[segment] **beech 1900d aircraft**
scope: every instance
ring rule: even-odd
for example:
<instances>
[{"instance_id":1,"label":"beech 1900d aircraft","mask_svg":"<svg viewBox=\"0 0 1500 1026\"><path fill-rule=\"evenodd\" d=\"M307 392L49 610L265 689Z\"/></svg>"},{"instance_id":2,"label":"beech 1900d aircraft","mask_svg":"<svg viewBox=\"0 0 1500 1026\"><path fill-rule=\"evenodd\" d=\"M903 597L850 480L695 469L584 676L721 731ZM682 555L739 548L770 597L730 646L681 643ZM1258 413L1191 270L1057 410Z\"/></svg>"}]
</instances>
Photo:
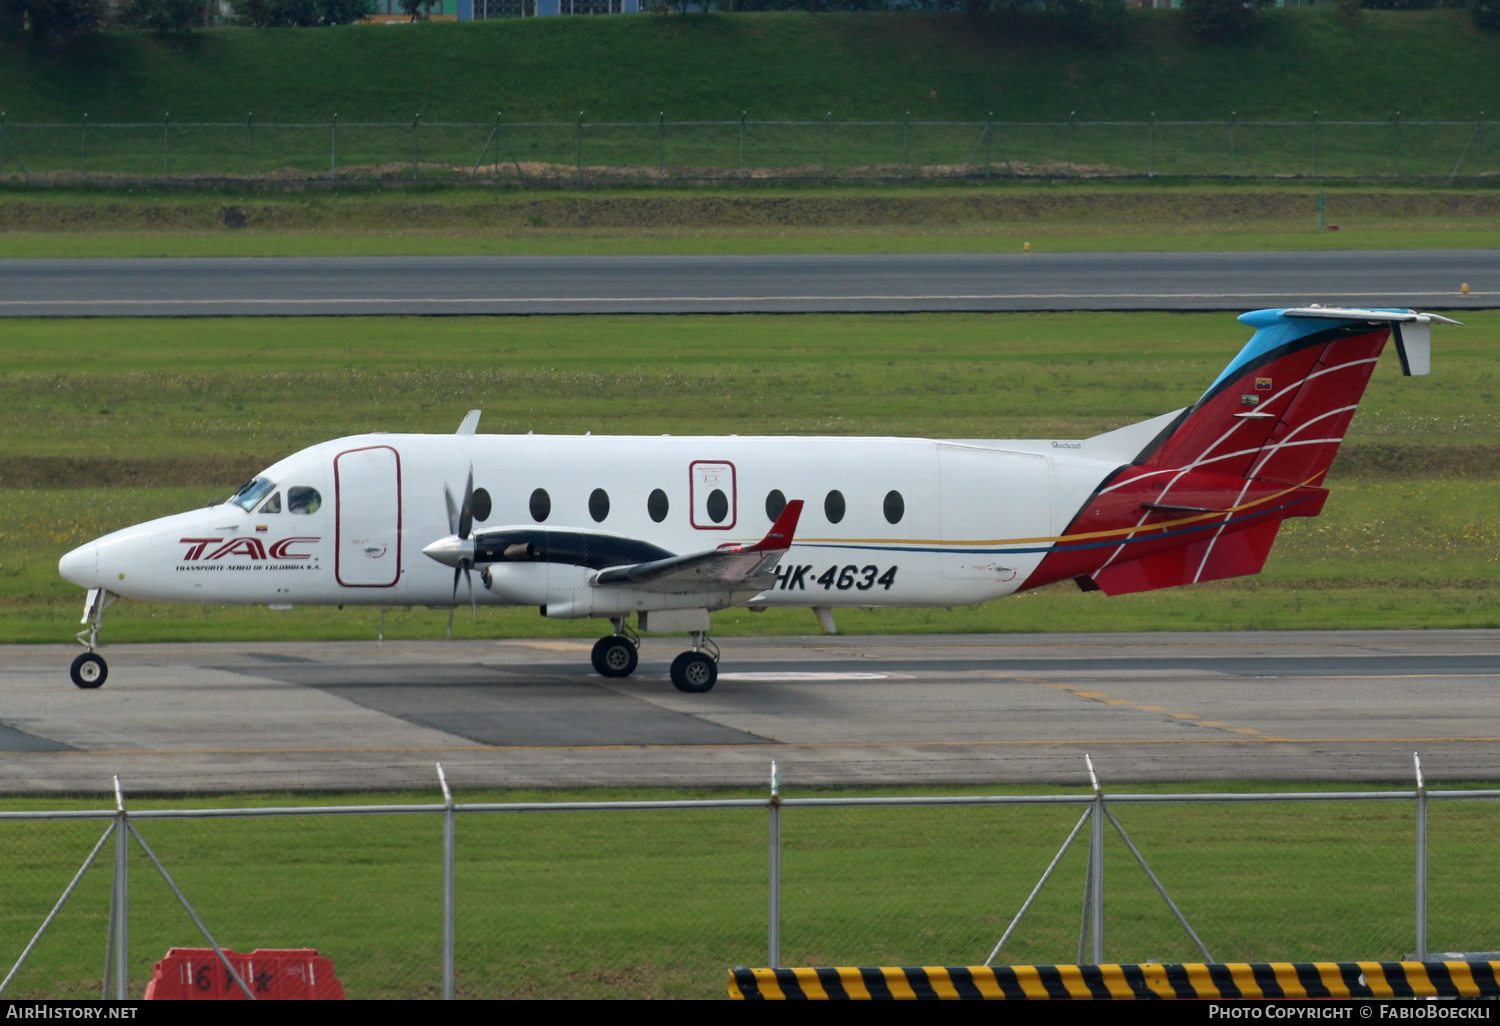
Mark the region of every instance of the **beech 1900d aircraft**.
<instances>
[{"instance_id":1,"label":"beech 1900d aircraft","mask_svg":"<svg viewBox=\"0 0 1500 1026\"><path fill-rule=\"evenodd\" d=\"M62 577L89 590L72 679L80 688L101 686L108 669L96 650L103 611L116 596L151 601L264 604L276 609L306 604L533 605L547 617L608 619L614 628L593 647L593 666L604 676L625 677L637 668L638 635L626 620L633 613L642 632L689 632L693 644L672 663L671 680L681 691L707 692L717 680L718 651L708 638L711 611L732 607L810 606L830 632L836 607L951 606L978 603L1066 579L1114 595L1258 573L1284 518L1318 516L1328 493L1321 485L1383 347L1393 332L1404 373L1428 374L1431 324L1459 322L1410 310L1313 307L1247 312L1254 336L1193 406L1084 440L1013 441L830 437L652 437L479 435L473 410L454 435L369 434L316 444L271 466L222 503L126 528L71 551L59 561Z\"/></svg>"}]
</instances>

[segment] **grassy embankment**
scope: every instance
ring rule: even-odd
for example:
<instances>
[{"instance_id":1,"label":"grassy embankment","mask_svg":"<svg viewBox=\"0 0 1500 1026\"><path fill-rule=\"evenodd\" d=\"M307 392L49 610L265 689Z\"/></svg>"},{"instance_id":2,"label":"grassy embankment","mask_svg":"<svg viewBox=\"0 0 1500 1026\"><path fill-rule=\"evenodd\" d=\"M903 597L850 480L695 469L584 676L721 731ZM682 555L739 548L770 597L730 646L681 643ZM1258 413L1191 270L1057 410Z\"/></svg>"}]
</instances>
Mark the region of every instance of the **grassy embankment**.
<instances>
[{"instance_id":1,"label":"grassy embankment","mask_svg":"<svg viewBox=\"0 0 1500 1026\"><path fill-rule=\"evenodd\" d=\"M271 461L314 441L366 430L451 431L469 407L486 408L483 430L496 432L904 434L957 437L1083 437L1190 403L1243 343L1246 331L1225 315L1018 314L839 317L13 321L0 340L0 392L8 447L0 471L0 640L61 641L73 631L81 594L56 576L55 559L68 548L122 525L206 503ZM1320 519L1288 521L1262 576L1114 599L1058 586L974 609L840 614L845 631L979 631L1498 626L1500 527L1493 354L1500 314L1476 313L1437 339L1434 375L1405 380L1390 357L1379 366L1332 482L1333 496ZM114 641L226 638L365 638L374 632L370 611L159 606L123 602L111 609L107 637ZM528 611L481 610L477 626L459 617L456 632L474 637L594 634L593 623L545 620ZM720 634L807 633L814 627L806 612L728 613L717 617ZM395 637L439 637L446 616L417 609L387 619Z\"/></svg>"},{"instance_id":2,"label":"grassy embankment","mask_svg":"<svg viewBox=\"0 0 1500 1026\"><path fill-rule=\"evenodd\" d=\"M1082 174L1224 175L1229 170L1226 128L1158 128L1151 160L1142 129L1084 125L1088 122L1238 118L1235 171L1242 175L1306 176L1312 170L1306 126L1252 124L1320 117L1319 174L1449 175L1471 134L1469 126L1421 128L1419 120L1464 120L1500 107L1500 38L1472 30L1463 11L1367 12L1351 23L1326 10L1269 11L1258 33L1242 44L1208 47L1183 34L1175 11L1135 11L1116 46L1094 47L1033 19L932 14L772 14L541 20L326 30L217 30L178 40L120 31L51 51L0 38L0 104L11 125L0 173L18 189L25 160L31 182L85 192L10 191L0 202L0 256L395 253L564 253L1013 250L1030 240L1040 249L1397 248L1495 245L1494 196L1331 190L1327 220L1344 230L1319 236L1313 184L1283 189L1122 190L1057 179ZM498 108L512 127L495 174L511 174L511 155L533 175L570 174L579 161L588 177L739 177L738 130L676 127L658 139L655 121L735 120L748 109L745 172L821 177L826 154L821 128L780 129L752 122L778 119L917 122L1054 121L1050 129L1006 130L981 146L975 128L914 128L905 158L899 129L835 128L825 146L831 175L944 174L993 160L997 182L883 191L717 184L706 193L647 188L560 198L548 193L374 197L365 192L272 197L244 190L193 198L123 192L127 180L163 173L161 122L223 122L224 129L176 129L172 174L249 175L268 185L291 169L320 174L330 167L331 114L339 113L338 174L399 179L412 155L408 130L348 128L353 122L408 122L421 108L423 177L463 179L478 160ZM438 80L462 67L464 88L413 94L409 83ZM1482 140L1465 159L1464 174L1498 170ZM257 121L308 124L245 138L247 110ZM1000 181L1015 168L1054 182L1042 189ZM92 123L137 122L139 129L78 131L85 112ZM221 226L228 205L247 214L243 231ZM1351 75L1351 54L1380 75ZM1381 122L1365 129L1337 126L1342 119ZM1070 150L1062 123L1077 112ZM643 130L607 128L609 122L642 122ZM515 122L555 122L555 128L518 128ZM436 128L436 122L471 122L475 128Z\"/></svg>"},{"instance_id":3,"label":"grassy embankment","mask_svg":"<svg viewBox=\"0 0 1500 1026\"><path fill-rule=\"evenodd\" d=\"M732 964L765 964L766 823L764 810L461 816L458 822L456 967L459 996L720 997ZM788 965L974 964L985 957L1075 821L1078 808L789 809L782 812L782 954ZM332 958L350 997L436 997L440 965L441 819L431 816L137 822L220 942L242 952L261 947L314 947ZM1217 960L1391 960L1412 949L1412 811L1409 804L1117 806L1115 812ZM1432 948L1474 950L1483 947L1498 910L1492 875L1497 807L1445 801L1430 810L1429 931ZM0 949L19 951L103 828L101 823L8 823ZM8 994L9 998L97 996L110 876L108 855L85 879ZM1111 961L1190 960L1200 957L1113 833L1106 838L1106 940ZM1074 961L1086 844L1076 843L999 959L1011 963ZM171 945L197 944L192 925L144 858L133 856L130 892L133 993L140 994L153 962ZM752 796L744 792L652 791L459 794L460 802ZM137 808L302 803L308 796L258 795L142 800ZM107 800L43 798L7 800L15 808L100 808ZM1013 787L900 788L901 793L1023 793ZM433 804L433 793L379 795L381 802ZM1285 789L1233 783L1201 790ZM327 804L367 802L366 796L327 796ZM1061 788L1026 786L1024 793L1058 793Z\"/></svg>"}]
</instances>

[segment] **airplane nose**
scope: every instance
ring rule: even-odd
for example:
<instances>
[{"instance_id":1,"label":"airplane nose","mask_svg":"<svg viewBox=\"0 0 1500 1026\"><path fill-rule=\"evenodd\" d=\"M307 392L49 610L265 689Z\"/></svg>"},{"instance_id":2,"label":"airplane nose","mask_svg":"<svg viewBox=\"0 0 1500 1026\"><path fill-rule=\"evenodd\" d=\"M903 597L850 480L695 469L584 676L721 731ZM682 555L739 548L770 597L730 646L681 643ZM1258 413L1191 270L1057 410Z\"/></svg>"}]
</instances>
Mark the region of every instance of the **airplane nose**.
<instances>
[{"instance_id":1,"label":"airplane nose","mask_svg":"<svg viewBox=\"0 0 1500 1026\"><path fill-rule=\"evenodd\" d=\"M90 543L66 553L59 561L59 573L66 580L81 587L88 588L98 587L98 548L96 544Z\"/></svg>"}]
</instances>

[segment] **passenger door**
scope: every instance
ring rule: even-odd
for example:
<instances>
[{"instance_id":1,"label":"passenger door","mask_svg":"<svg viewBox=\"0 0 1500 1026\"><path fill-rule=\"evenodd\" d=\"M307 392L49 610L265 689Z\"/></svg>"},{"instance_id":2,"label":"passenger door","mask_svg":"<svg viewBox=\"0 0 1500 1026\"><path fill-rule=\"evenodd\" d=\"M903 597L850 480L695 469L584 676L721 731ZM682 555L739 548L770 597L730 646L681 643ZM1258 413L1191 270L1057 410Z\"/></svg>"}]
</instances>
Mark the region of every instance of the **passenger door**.
<instances>
[{"instance_id":1,"label":"passenger door","mask_svg":"<svg viewBox=\"0 0 1500 1026\"><path fill-rule=\"evenodd\" d=\"M337 510L335 568L337 582L344 587L394 587L399 581L401 561L401 476L399 454L392 447L379 445L339 453L333 462Z\"/></svg>"}]
</instances>

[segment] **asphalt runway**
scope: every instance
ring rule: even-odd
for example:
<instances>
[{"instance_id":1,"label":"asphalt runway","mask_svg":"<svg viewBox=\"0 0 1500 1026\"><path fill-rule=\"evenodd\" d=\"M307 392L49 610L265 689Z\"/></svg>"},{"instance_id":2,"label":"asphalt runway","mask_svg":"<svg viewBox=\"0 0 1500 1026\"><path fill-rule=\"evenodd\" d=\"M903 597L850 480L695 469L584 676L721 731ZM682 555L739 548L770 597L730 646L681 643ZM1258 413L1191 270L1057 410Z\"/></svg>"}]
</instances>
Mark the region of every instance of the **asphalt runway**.
<instances>
[{"instance_id":1,"label":"asphalt runway","mask_svg":"<svg viewBox=\"0 0 1500 1026\"><path fill-rule=\"evenodd\" d=\"M0 792L106 793L116 773L132 793L217 790L432 788L438 761L458 788L611 785L758 785L776 759L787 785L1042 782L1086 786L1085 752L1108 783L1234 779L1359 782L1410 780L1413 751L1420 751L1429 782L1500 780L1500 630L1168 634L830 637L724 640L720 684L708 695L679 694L665 676L680 639L647 638L636 677L608 682L588 670L588 642L563 640L351 643L135 645L107 649L111 677L100 691L78 691L66 676L75 648L13 645L0 650Z\"/></svg>"},{"instance_id":2,"label":"asphalt runway","mask_svg":"<svg viewBox=\"0 0 1500 1026\"><path fill-rule=\"evenodd\" d=\"M881 312L1071 310L1233 310L1318 303L1448 309L1500 307L1500 249L1454 251L1351 251L1270 253L1120 253L562 257L427 257L156 259L13 259L0 261L0 316L203 316Z\"/></svg>"}]
</instances>

